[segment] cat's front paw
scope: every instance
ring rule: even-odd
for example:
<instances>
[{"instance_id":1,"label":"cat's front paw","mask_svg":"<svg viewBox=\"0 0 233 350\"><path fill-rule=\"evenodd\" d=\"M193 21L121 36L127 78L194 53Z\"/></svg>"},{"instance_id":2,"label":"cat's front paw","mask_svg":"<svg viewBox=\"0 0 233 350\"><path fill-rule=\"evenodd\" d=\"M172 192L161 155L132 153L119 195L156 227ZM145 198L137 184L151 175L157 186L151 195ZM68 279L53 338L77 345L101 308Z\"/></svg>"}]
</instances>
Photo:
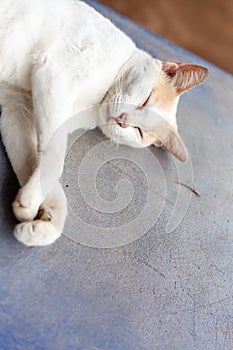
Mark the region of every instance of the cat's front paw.
<instances>
[{"instance_id":1,"label":"cat's front paw","mask_svg":"<svg viewBox=\"0 0 233 350\"><path fill-rule=\"evenodd\" d=\"M50 221L36 220L33 221L25 222L17 225L14 231L14 234L17 240L27 246L41 246L48 245L54 242L61 235L61 231Z\"/></svg>"},{"instance_id":2,"label":"cat's front paw","mask_svg":"<svg viewBox=\"0 0 233 350\"><path fill-rule=\"evenodd\" d=\"M22 188L24 189L20 189L13 203L12 204L14 214L16 218L20 221L28 221L33 220L36 216L38 212L38 210L42 200L40 194L35 191L30 191L26 188Z\"/></svg>"}]
</instances>

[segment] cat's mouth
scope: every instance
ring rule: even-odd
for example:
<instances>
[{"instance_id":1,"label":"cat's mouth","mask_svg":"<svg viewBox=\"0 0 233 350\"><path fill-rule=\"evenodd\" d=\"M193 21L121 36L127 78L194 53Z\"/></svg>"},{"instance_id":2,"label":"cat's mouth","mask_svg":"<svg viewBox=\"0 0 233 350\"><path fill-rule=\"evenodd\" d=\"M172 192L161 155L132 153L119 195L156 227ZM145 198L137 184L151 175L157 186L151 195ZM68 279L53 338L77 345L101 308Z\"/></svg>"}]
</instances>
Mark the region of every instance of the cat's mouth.
<instances>
[{"instance_id":1,"label":"cat's mouth","mask_svg":"<svg viewBox=\"0 0 233 350\"><path fill-rule=\"evenodd\" d=\"M111 118L114 123L115 124L116 124L121 128L126 129L130 127L134 129L135 129L135 130L142 140L143 138L143 133L141 128L137 126L130 125L126 123L121 123L123 122L119 123L120 122L115 119L115 118Z\"/></svg>"},{"instance_id":2,"label":"cat's mouth","mask_svg":"<svg viewBox=\"0 0 233 350\"><path fill-rule=\"evenodd\" d=\"M142 140L143 137L143 134L141 128L139 127L135 127L133 128L137 129L138 132Z\"/></svg>"}]
</instances>

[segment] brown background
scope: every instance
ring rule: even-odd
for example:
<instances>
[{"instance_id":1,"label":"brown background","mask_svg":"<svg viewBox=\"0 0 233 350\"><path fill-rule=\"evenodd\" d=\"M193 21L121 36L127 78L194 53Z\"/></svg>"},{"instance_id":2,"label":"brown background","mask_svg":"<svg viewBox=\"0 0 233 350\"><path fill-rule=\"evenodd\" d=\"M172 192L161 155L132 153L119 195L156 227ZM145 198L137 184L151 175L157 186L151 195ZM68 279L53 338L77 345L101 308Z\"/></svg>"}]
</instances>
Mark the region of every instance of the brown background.
<instances>
[{"instance_id":1,"label":"brown background","mask_svg":"<svg viewBox=\"0 0 233 350\"><path fill-rule=\"evenodd\" d=\"M110 7L150 30L155 32L180 46L189 50L233 74L233 0L139 0L99 0L104 4Z\"/></svg>"}]
</instances>

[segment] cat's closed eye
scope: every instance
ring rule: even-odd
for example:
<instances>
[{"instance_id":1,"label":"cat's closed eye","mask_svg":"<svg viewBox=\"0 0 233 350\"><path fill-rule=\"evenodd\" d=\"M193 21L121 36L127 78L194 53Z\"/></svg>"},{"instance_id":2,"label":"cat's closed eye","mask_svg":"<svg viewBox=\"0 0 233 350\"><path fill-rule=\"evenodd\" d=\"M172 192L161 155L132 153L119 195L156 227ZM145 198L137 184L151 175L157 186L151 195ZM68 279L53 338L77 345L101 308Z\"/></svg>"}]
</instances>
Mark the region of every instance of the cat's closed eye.
<instances>
[{"instance_id":1,"label":"cat's closed eye","mask_svg":"<svg viewBox=\"0 0 233 350\"><path fill-rule=\"evenodd\" d=\"M152 90L149 95L142 105L138 106L137 109L140 110L144 108L148 103L151 97L152 93Z\"/></svg>"}]
</instances>

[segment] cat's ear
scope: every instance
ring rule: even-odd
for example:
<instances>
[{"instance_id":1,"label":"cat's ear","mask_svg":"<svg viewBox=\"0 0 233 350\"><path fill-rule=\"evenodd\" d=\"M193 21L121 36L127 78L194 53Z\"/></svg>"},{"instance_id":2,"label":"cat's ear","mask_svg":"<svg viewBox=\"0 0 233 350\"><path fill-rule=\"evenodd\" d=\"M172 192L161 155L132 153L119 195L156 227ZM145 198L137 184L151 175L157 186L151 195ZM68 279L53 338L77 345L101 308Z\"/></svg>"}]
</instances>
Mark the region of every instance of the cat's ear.
<instances>
[{"instance_id":1,"label":"cat's ear","mask_svg":"<svg viewBox=\"0 0 233 350\"><path fill-rule=\"evenodd\" d=\"M154 145L157 147L161 147L173 155L179 160L183 162L187 161L188 157L188 154L185 146L180 136L177 131L166 123L163 123L158 126L154 132L156 136L156 140L154 141Z\"/></svg>"},{"instance_id":2,"label":"cat's ear","mask_svg":"<svg viewBox=\"0 0 233 350\"><path fill-rule=\"evenodd\" d=\"M176 88L177 94L181 94L186 91L198 85L204 81L207 78L208 74L208 69L204 67L196 65L179 63L180 62L164 62L162 66L162 69L166 74L169 78L173 86Z\"/></svg>"}]
</instances>

